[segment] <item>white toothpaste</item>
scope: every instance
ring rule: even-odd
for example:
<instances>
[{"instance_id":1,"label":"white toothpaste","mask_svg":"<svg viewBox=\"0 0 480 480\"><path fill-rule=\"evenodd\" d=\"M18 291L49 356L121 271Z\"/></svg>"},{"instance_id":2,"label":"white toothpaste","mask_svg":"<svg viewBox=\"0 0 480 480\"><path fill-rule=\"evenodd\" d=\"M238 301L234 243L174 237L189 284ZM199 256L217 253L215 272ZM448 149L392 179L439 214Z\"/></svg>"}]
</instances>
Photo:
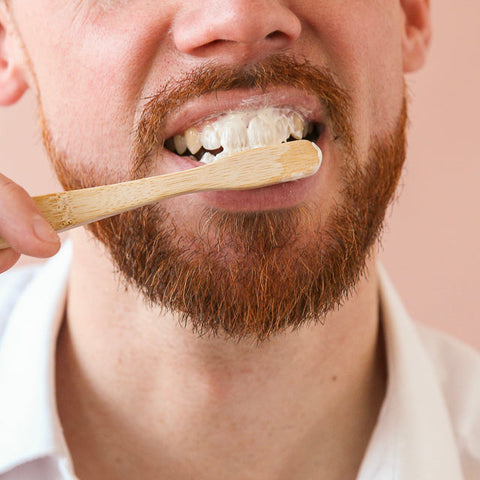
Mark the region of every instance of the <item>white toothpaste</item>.
<instances>
[{"instance_id":1,"label":"white toothpaste","mask_svg":"<svg viewBox=\"0 0 480 480\"><path fill-rule=\"evenodd\" d=\"M299 113L289 108L269 107L256 110L230 112L219 117L214 121L198 127L192 127L188 129L181 135L176 135L173 140L176 152L181 155L189 152L193 155L197 154L203 146L206 151L199 160L204 163L211 163L222 157L249 149L283 143L290 138L301 139L311 133L313 126ZM321 150L314 144L318 151L321 159ZM215 150L221 150L218 154Z\"/></svg>"}]
</instances>

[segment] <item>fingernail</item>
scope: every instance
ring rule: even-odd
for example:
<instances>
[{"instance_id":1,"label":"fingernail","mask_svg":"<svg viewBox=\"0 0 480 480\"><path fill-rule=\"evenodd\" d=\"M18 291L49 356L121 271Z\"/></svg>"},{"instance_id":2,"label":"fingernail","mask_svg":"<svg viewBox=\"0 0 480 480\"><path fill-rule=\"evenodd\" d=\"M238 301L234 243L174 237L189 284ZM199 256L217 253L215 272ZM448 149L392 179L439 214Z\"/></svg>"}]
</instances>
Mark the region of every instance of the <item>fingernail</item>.
<instances>
[{"instance_id":1,"label":"fingernail","mask_svg":"<svg viewBox=\"0 0 480 480\"><path fill-rule=\"evenodd\" d=\"M35 234L37 238L44 242L53 243L58 243L59 239L57 234L47 222L40 216L35 216L33 220L33 227Z\"/></svg>"}]
</instances>

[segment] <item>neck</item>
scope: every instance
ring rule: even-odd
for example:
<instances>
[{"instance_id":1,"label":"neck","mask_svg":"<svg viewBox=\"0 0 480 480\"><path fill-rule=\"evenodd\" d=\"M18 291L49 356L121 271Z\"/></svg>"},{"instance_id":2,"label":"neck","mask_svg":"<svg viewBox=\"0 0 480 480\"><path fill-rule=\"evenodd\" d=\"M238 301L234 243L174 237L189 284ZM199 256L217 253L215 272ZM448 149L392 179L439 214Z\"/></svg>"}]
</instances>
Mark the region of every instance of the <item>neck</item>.
<instances>
[{"instance_id":1,"label":"neck","mask_svg":"<svg viewBox=\"0 0 480 480\"><path fill-rule=\"evenodd\" d=\"M355 295L339 310L331 313L324 324L311 325L279 335L259 345L247 340L236 342L218 337L199 337L179 325L171 314L147 308L136 294L124 290L111 274L111 265L104 256L77 240L68 295L67 319L59 336L57 356L57 379L59 412L78 475L81 479L154 478L185 479L248 478L253 471L256 479L310 478L351 479L355 478L384 395L385 377L378 318L377 280L372 267L358 286Z\"/></svg>"}]
</instances>

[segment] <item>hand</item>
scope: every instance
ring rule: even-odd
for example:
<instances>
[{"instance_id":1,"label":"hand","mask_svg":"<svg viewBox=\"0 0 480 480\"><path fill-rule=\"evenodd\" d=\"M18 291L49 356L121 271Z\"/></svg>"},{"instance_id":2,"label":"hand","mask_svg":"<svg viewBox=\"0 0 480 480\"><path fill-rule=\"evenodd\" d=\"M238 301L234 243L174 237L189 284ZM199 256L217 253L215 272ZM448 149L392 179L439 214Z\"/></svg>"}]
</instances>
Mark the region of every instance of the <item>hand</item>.
<instances>
[{"instance_id":1,"label":"hand","mask_svg":"<svg viewBox=\"0 0 480 480\"><path fill-rule=\"evenodd\" d=\"M22 254L44 258L54 255L60 247L60 240L58 236L41 214L31 198L25 190L6 177L0 174L0 234L9 244L11 248L0 250L0 274L13 266Z\"/></svg>"}]
</instances>

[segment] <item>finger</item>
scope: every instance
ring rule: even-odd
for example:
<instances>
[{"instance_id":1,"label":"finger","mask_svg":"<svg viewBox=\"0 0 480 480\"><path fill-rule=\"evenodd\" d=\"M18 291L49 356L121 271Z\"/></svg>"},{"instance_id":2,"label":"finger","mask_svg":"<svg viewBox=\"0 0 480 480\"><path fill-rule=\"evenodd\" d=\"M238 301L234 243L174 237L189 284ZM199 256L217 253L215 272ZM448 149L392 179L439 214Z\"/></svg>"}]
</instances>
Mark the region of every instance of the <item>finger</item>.
<instances>
[{"instance_id":1,"label":"finger","mask_svg":"<svg viewBox=\"0 0 480 480\"><path fill-rule=\"evenodd\" d=\"M58 236L41 214L31 198L25 190L6 177L0 174L0 234L16 252L32 256L41 257L47 257L56 253L60 246L60 240Z\"/></svg>"},{"instance_id":2,"label":"finger","mask_svg":"<svg viewBox=\"0 0 480 480\"><path fill-rule=\"evenodd\" d=\"M0 274L11 268L18 260L20 256L21 255L13 250L14 249L8 248L10 249L0 250Z\"/></svg>"}]
</instances>

